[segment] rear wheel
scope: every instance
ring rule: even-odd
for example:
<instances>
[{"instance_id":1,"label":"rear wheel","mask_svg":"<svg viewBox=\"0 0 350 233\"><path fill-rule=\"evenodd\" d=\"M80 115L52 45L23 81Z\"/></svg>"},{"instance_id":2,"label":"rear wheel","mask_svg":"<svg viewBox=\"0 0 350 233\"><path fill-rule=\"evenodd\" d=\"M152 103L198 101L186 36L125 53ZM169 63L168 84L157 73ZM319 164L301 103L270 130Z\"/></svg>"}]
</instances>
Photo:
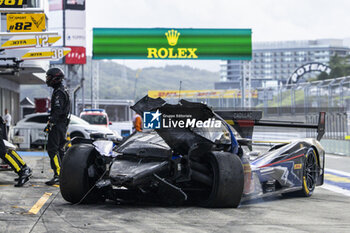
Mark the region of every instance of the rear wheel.
<instances>
[{"instance_id":1,"label":"rear wheel","mask_svg":"<svg viewBox=\"0 0 350 233\"><path fill-rule=\"evenodd\" d=\"M202 194L197 197L200 205L206 207L236 207L239 205L243 191L244 183L244 176L243 167L241 162L238 156L230 153L224 152L210 152L206 158L207 160L207 166L209 170L209 174L201 174L206 176L210 179L206 179L211 182L206 182L206 192L202 192Z\"/></svg>"},{"instance_id":2,"label":"rear wheel","mask_svg":"<svg viewBox=\"0 0 350 233\"><path fill-rule=\"evenodd\" d=\"M307 153L306 156L304 164L303 175L303 189L301 190L301 194L306 197L308 197L312 195L314 190L316 186L317 181L318 169L318 165L316 153L314 149L310 148Z\"/></svg>"},{"instance_id":3,"label":"rear wheel","mask_svg":"<svg viewBox=\"0 0 350 233\"><path fill-rule=\"evenodd\" d=\"M314 148L309 148L305 156L305 158L303 166L302 187L302 189L298 191L284 194L284 196L294 196L309 197L312 195L314 190L316 186L318 174L319 171L317 157L316 152Z\"/></svg>"},{"instance_id":4,"label":"rear wheel","mask_svg":"<svg viewBox=\"0 0 350 233\"><path fill-rule=\"evenodd\" d=\"M74 204L77 203L96 203L100 199L101 195L97 189L93 188L98 178L96 169L94 165L96 158L96 153L93 146L88 144L77 144L69 148L65 155L63 160L62 165L60 176L60 188L62 196L65 200Z\"/></svg>"}]
</instances>

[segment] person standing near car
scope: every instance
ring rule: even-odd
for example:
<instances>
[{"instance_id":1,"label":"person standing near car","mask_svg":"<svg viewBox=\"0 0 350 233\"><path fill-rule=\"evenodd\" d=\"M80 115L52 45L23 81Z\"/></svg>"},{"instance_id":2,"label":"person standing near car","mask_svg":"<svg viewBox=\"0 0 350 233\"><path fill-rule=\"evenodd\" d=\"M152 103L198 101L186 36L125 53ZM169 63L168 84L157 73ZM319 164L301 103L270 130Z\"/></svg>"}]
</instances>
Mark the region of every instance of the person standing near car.
<instances>
[{"instance_id":1,"label":"person standing near car","mask_svg":"<svg viewBox=\"0 0 350 233\"><path fill-rule=\"evenodd\" d=\"M3 139L8 140L8 137L11 124L12 118L8 111L8 109L5 109L5 114L4 118L6 125L6 138Z\"/></svg>"},{"instance_id":2,"label":"person standing near car","mask_svg":"<svg viewBox=\"0 0 350 233\"><path fill-rule=\"evenodd\" d=\"M133 119L133 131L137 131L140 132L142 131L142 119L140 115L136 113Z\"/></svg>"},{"instance_id":3,"label":"person standing near car","mask_svg":"<svg viewBox=\"0 0 350 233\"><path fill-rule=\"evenodd\" d=\"M63 71L59 68L50 68L46 73L46 84L54 89L52 94L51 103L51 110L48 121L47 127L45 128L45 132L48 132L48 136L47 149L50 160L51 167L54 172L54 177L50 180L44 183L51 186L52 185L59 184L59 177L61 166L61 162L63 158L64 154L64 146L66 142L66 135L69 122L70 106L70 100L68 92L65 88L62 82L65 76Z\"/></svg>"},{"instance_id":4,"label":"person standing near car","mask_svg":"<svg viewBox=\"0 0 350 233\"><path fill-rule=\"evenodd\" d=\"M21 187L28 181L30 176L32 175L32 171L26 164L23 160L17 153L15 150L10 149L6 149L6 147L3 139L6 133L5 130L6 125L5 122L1 116L0 117L0 158L5 161L5 163L9 165L12 169L14 171L18 174L19 177L15 180L17 180L17 184L15 184L15 187Z\"/></svg>"}]
</instances>

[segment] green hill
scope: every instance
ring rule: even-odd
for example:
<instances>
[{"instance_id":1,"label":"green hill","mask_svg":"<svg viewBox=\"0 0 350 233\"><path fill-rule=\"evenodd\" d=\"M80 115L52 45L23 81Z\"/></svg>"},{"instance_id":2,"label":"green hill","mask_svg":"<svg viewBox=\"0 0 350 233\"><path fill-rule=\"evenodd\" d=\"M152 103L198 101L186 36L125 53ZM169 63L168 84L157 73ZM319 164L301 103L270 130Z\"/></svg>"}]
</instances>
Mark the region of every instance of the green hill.
<instances>
[{"instance_id":1,"label":"green hill","mask_svg":"<svg viewBox=\"0 0 350 233\"><path fill-rule=\"evenodd\" d=\"M139 98L147 94L147 90L178 90L180 81L182 81L182 90L213 89L214 87L214 82L219 81L219 72L212 72L187 66L177 66L153 67L145 68L139 71L136 89L136 97ZM138 71L116 63L112 61L101 61L100 66L100 90L99 94L101 99L134 99L134 90L136 75ZM31 98L45 97L50 96L50 90L44 85L27 85L21 87L21 99L27 96ZM91 71L90 62L85 66L85 97L90 98L91 79L90 73ZM79 92L79 97L81 96Z\"/></svg>"}]
</instances>

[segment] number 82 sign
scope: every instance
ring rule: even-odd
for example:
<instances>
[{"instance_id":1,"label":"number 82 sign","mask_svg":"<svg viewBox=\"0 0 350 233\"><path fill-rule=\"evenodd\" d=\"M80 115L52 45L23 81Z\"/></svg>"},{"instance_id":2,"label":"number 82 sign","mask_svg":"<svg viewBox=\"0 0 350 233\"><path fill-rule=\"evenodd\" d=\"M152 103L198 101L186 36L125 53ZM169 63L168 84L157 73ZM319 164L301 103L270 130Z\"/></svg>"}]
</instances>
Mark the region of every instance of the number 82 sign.
<instances>
[{"instance_id":1,"label":"number 82 sign","mask_svg":"<svg viewBox=\"0 0 350 233\"><path fill-rule=\"evenodd\" d=\"M46 29L45 14L41 13L37 14L7 14L7 31L12 32L41 32L45 30Z\"/></svg>"}]
</instances>

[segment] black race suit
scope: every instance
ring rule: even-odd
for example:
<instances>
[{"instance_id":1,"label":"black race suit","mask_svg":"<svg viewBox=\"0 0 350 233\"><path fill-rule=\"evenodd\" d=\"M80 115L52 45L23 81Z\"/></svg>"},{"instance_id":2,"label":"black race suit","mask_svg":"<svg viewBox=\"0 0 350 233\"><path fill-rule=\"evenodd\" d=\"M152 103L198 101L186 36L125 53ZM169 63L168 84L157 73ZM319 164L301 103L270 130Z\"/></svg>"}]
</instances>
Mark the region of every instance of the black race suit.
<instances>
[{"instance_id":1,"label":"black race suit","mask_svg":"<svg viewBox=\"0 0 350 233\"><path fill-rule=\"evenodd\" d=\"M63 158L64 154L64 146L66 142L66 134L69 121L68 117L70 112L70 102L69 95L67 91L62 84L56 87L55 87L52 95L51 102L51 112L49 118L49 122L52 126L51 130L49 131L47 147L49 157L50 157L51 168L53 169L55 176L58 176L60 173L61 162Z\"/></svg>"}]
</instances>

